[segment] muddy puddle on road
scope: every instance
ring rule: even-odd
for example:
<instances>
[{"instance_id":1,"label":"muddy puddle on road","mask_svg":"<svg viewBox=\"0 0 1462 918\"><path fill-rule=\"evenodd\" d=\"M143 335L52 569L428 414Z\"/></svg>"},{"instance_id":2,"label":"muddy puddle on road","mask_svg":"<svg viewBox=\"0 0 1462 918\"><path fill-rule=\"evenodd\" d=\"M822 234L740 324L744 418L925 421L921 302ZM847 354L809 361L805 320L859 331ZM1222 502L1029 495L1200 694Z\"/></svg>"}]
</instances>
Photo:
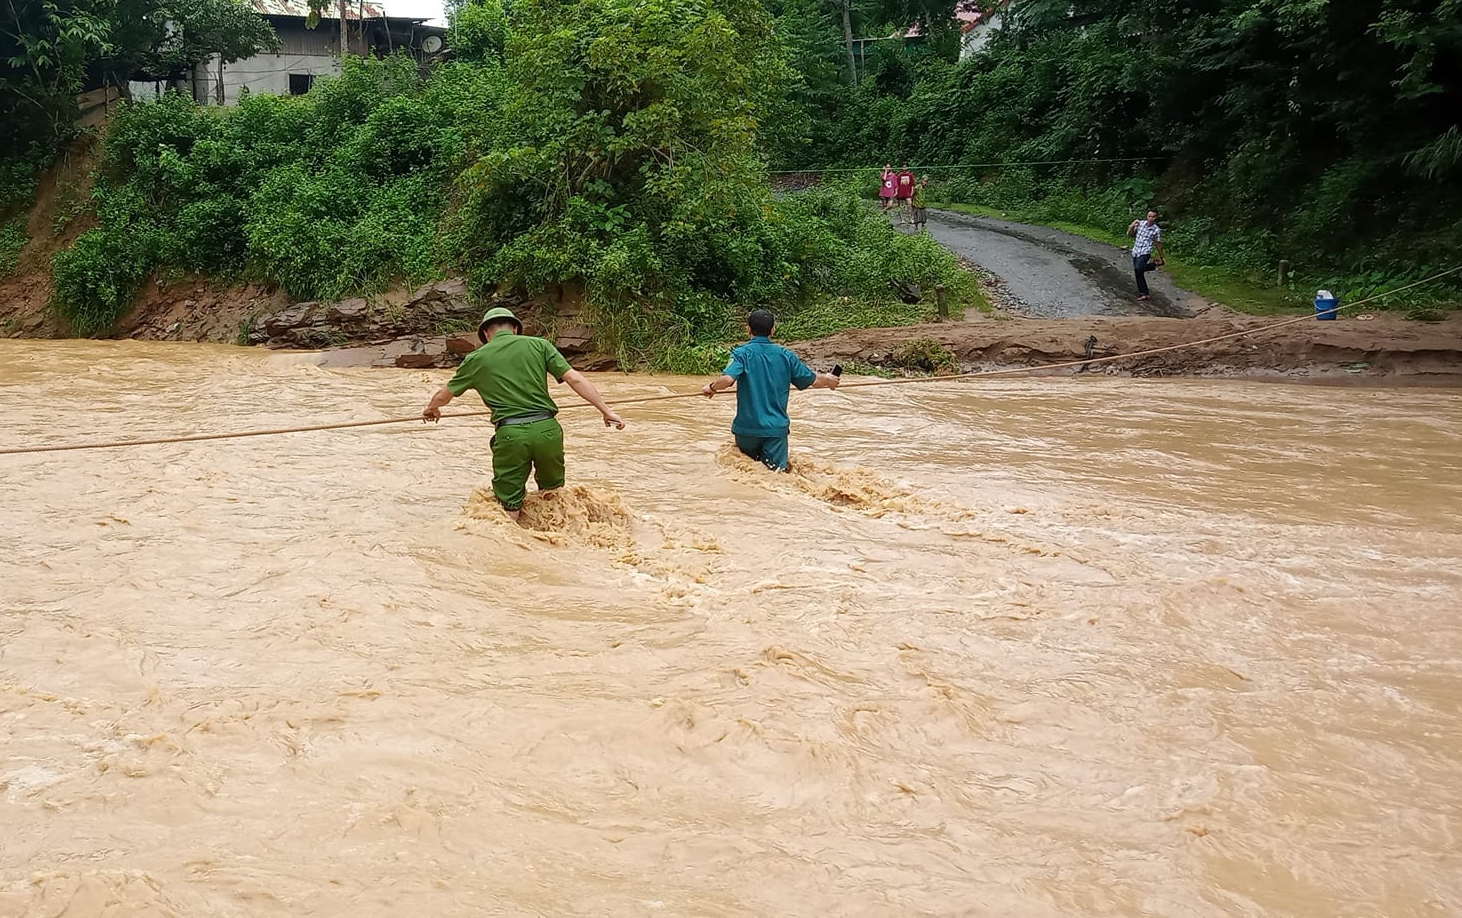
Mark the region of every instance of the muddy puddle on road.
<instances>
[{"instance_id":1,"label":"muddy puddle on road","mask_svg":"<svg viewBox=\"0 0 1462 918\"><path fill-rule=\"evenodd\" d=\"M725 450L732 400L657 403L628 410L629 430L606 432L589 412L566 412L571 489L535 507L526 529L507 524L485 499L488 427L466 422L0 460L0 915L609 915L1430 916L1462 913L1459 825L1462 550L1462 393L1099 379L951 383L794 395L794 474L775 477ZM117 343L0 342L0 436L8 446L50 437L100 439L378 417L418 412L444 372L331 370L235 349ZM693 389L689 378L602 377L612 397Z\"/></svg>"}]
</instances>

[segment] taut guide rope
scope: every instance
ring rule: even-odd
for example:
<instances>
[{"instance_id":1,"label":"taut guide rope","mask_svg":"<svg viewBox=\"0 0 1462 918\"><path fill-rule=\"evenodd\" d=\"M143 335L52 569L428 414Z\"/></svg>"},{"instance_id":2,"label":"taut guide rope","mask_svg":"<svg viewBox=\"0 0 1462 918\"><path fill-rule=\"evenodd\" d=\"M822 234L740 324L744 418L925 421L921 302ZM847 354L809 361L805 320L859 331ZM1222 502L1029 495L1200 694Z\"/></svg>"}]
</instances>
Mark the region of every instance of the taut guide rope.
<instances>
[{"instance_id":1,"label":"taut guide rope","mask_svg":"<svg viewBox=\"0 0 1462 918\"><path fill-rule=\"evenodd\" d=\"M1081 359L1024 367L937 376L851 382L840 385L839 390L865 387L924 383L1006 376L1127 360L1190 348L1227 340L1264 334L1291 325L1315 320L1307 315L1252 328L1196 340L1123 354ZM416 416L226 433L188 435L172 437L26 447L0 449L0 456L184 443L356 428L422 421L421 415ZM1460 265L1426 278L1353 303L1337 306L1336 312L1356 308L1390 295L1432 282L1462 270ZM611 403L612 407L655 402L704 397L700 391L624 399ZM489 416L489 410L443 414L441 418L470 418ZM563 406L561 410L592 407L585 402Z\"/></svg>"}]
</instances>

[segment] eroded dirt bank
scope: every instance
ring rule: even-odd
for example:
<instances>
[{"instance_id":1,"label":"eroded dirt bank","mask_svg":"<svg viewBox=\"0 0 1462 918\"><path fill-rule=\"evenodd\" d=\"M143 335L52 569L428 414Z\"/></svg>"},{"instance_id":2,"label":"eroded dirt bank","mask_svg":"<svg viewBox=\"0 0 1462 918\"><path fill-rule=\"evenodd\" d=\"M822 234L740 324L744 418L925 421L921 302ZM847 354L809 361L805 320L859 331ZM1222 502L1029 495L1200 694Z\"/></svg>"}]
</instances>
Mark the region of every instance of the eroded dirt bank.
<instances>
[{"instance_id":1,"label":"eroded dirt bank","mask_svg":"<svg viewBox=\"0 0 1462 918\"><path fill-rule=\"evenodd\" d=\"M896 368L900 348L918 339L931 339L946 348L966 371L1030 366L1079 359L1087 355L1087 341L1095 337L1090 354L1096 357L1121 355L1247 331L1255 333L1160 354L1091 366L1091 373L1143 376L1183 375L1200 376L1370 377L1412 381L1462 381L1462 316L1440 323L1419 323L1384 314L1366 315L1328 322L1246 317L1215 311L1193 319L1146 317L1094 317L1065 319L983 319L883 329L857 330L794 345L800 354L817 365L860 363Z\"/></svg>"}]
</instances>

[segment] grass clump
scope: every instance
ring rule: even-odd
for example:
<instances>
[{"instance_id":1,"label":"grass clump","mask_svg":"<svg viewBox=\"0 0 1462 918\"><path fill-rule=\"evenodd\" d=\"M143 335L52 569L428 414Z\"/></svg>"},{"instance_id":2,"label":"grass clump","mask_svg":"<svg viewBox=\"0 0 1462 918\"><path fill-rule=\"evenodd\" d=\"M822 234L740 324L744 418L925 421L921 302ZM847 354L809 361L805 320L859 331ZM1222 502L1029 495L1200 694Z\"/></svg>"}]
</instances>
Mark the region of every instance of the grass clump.
<instances>
[{"instance_id":1,"label":"grass clump","mask_svg":"<svg viewBox=\"0 0 1462 918\"><path fill-rule=\"evenodd\" d=\"M960 368L954 354L935 339L927 337L918 337L897 346L890 355L889 362L894 366L909 370L936 375L950 375L958 372Z\"/></svg>"},{"instance_id":2,"label":"grass clump","mask_svg":"<svg viewBox=\"0 0 1462 918\"><path fill-rule=\"evenodd\" d=\"M844 376L866 376L887 379L896 378L898 374L888 368L876 366L859 360L852 360L843 364Z\"/></svg>"}]
</instances>

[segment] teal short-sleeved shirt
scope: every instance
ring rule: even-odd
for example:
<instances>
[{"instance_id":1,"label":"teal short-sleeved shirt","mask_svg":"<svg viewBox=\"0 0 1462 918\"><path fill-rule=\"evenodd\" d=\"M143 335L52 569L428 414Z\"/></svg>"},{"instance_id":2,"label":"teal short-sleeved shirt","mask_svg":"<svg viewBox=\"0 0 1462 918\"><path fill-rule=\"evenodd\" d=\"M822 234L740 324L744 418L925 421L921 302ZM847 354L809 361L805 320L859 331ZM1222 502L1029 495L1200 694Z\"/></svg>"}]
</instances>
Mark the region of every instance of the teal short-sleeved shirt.
<instances>
[{"instance_id":1,"label":"teal short-sleeved shirt","mask_svg":"<svg viewBox=\"0 0 1462 918\"><path fill-rule=\"evenodd\" d=\"M766 337L758 336L732 351L732 357L723 374L736 380L737 410L732 429L733 434L756 437L774 437L786 435L791 427L787 408L790 387L804 390L816 381L816 373L809 368L791 351L773 343Z\"/></svg>"},{"instance_id":2,"label":"teal short-sleeved shirt","mask_svg":"<svg viewBox=\"0 0 1462 918\"><path fill-rule=\"evenodd\" d=\"M490 342L468 354L447 386L456 397L471 389L477 391L491 411L494 424L515 417L543 413L556 415L558 407L548 392L547 377L551 375L560 382L572 368L550 341L537 337L518 335L504 329L495 334Z\"/></svg>"}]
</instances>

